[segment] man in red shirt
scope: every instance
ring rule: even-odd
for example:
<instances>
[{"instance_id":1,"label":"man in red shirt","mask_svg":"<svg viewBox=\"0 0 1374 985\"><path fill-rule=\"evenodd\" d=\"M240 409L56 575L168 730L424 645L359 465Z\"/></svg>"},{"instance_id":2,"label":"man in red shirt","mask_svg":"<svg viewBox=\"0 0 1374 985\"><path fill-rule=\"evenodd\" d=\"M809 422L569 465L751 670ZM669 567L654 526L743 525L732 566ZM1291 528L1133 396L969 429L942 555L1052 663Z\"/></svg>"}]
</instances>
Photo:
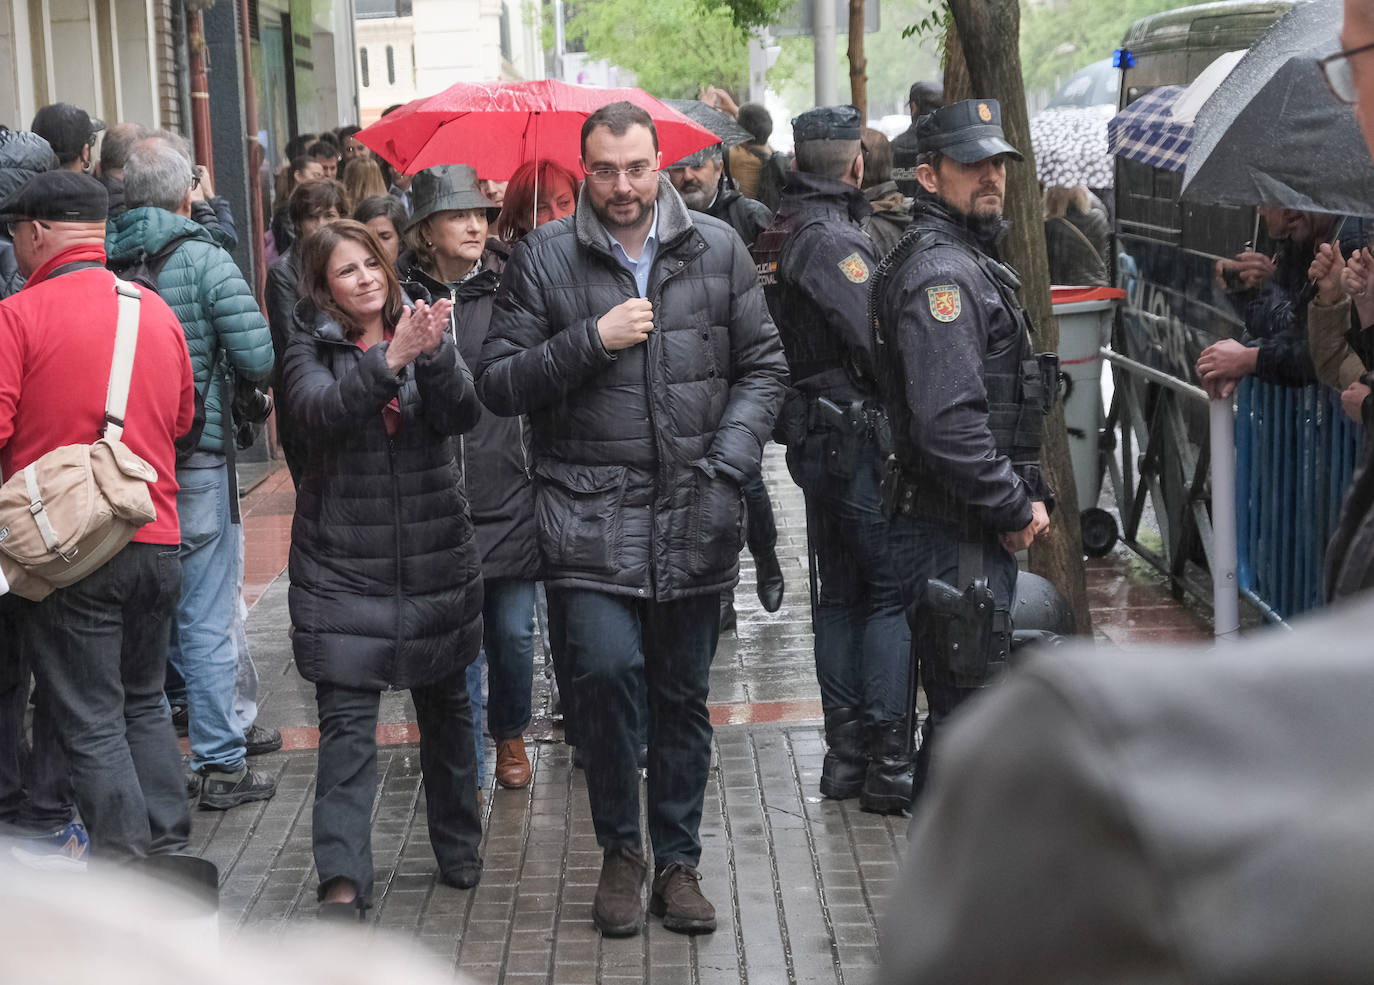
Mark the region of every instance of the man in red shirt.
<instances>
[{"instance_id":1,"label":"man in red shirt","mask_svg":"<svg viewBox=\"0 0 1374 985\"><path fill-rule=\"evenodd\" d=\"M159 477L151 492L158 518L140 529L129 545L96 572L36 604L8 598L68 758L76 803L89 831L93 856L117 861L184 850L189 834L189 820L177 746L162 691L171 618L179 595L180 574L174 438L190 430L194 413L193 375L184 335L173 312L154 292L144 290L122 441L155 469ZM91 443L101 432L117 322L115 279L104 267L108 196L102 184L88 175L53 170L34 177L0 206L14 244L17 265L27 280L22 291L0 303L0 474L8 477L57 446Z\"/></svg>"}]
</instances>

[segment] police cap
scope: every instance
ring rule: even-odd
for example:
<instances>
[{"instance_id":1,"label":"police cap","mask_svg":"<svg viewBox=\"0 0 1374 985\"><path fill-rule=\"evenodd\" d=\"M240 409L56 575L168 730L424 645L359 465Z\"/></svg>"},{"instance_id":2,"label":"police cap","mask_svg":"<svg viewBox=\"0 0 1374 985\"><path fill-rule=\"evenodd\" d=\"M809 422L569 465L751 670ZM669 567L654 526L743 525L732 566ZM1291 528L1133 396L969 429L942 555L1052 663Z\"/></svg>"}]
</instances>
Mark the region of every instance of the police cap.
<instances>
[{"instance_id":1,"label":"police cap","mask_svg":"<svg viewBox=\"0 0 1374 985\"><path fill-rule=\"evenodd\" d=\"M849 140L856 141L861 139L862 118L857 108L851 105L839 105L808 110L792 120L794 143L817 140Z\"/></svg>"},{"instance_id":2,"label":"police cap","mask_svg":"<svg viewBox=\"0 0 1374 985\"><path fill-rule=\"evenodd\" d=\"M963 164L972 164L1004 153L1018 161L1023 159L1022 154L1006 141L1001 125L1000 104L994 99L973 99L950 104L922 117L917 121L917 138L919 151L937 151Z\"/></svg>"}]
</instances>

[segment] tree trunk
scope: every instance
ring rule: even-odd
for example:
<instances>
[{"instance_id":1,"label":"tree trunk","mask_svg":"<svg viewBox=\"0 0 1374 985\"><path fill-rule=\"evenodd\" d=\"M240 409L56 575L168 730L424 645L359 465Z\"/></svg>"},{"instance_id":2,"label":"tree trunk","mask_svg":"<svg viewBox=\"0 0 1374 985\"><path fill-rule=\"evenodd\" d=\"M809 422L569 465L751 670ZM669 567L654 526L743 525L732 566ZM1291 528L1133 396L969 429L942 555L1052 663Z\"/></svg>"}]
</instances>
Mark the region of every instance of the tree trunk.
<instances>
[{"instance_id":1,"label":"tree trunk","mask_svg":"<svg viewBox=\"0 0 1374 985\"><path fill-rule=\"evenodd\" d=\"M1019 0L949 0L954 24L947 50L946 99L995 98L1001 103L1003 129L1009 142L1023 153L1025 162L1008 167L1006 214L1012 225L1006 245L1006 258L1023 278L1022 299L1037 329L1037 349L1052 351L1058 349L1058 326L1053 316L1042 207L1031 140L1019 52ZM1061 402L1045 420L1041 462L1047 478L1055 492L1057 505L1049 531L1037 538L1030 552L1031 570L1049 579L1073 608L1077 633L1091 634L1076 491Z\"/></svg>"},{"instance_id":2,"label":"tree trunk","mask_svg":"<svg viewBox=\"0 0 1374 985\"><path fill-rule=\"evenodd\" d=\"M847 52L851 90L851 104L858 108L861 120L866 121L868 117L867 108L867 83L864 28L865 20L865 0L849 0L848 11L848 43Z\"/></svg>"}]
</instances>

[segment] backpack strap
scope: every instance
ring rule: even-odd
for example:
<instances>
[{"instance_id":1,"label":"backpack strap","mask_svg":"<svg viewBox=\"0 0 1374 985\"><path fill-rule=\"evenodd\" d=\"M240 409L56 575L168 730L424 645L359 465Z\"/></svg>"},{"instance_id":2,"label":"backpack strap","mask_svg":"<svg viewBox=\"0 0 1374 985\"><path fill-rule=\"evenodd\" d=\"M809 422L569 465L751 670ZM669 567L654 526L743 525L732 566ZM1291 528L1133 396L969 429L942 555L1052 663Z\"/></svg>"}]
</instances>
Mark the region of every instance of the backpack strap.
<instances>
[{"instance_id":1,"label":"backpack strap","mask_svg":"<svg viewBox=\"0 0 1374 985\"><path fill-rule=\"evenodd\" d=\"M121 440L130 386L138 333L141 292L132 284L116 278L115 286L118 302L118 313L115 344L107 391L104 436L117 440Z\"/></svg>"}]
</instances>

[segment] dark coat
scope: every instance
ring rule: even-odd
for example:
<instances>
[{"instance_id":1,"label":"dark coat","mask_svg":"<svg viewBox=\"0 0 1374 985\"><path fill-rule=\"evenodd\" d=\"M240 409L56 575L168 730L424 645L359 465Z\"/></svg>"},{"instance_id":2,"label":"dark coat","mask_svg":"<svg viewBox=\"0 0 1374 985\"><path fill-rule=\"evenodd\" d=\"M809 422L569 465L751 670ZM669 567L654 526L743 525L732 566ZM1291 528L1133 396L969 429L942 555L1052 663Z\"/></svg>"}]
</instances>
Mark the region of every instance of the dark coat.
<instances>
[{"instance_id":1,"label":"dark coat","mask_svg":"<svg viewBox=\"0 0 1374 985\"><path fill-rule=\"evenodd\" d=\"M864 190L864 196L873 208L873 212L862 220L862 227L873 241L875 256L880 261L901 239L911 222L911 203L894 182L890 181Z\"/></svg>"},{"instance_id":2,"label":"dark coat","mask_svg":"<svg viewBox=\"0 0 1374 985\"><path fill-rule=\"evenodd\" d=\"M937 485L985 528L999 533L1023 529L1032 519L1032 501L1049 498L1037 460L1018 460L999 443L992 424L1020 408L990 398L990 374L995 367L1015 369L1031 354L1021 307L1008 305L994 281L973 257L978 253L997 259L996 244L1004 229L970 226L960 215L928 195L918 200L910 235L935 234L941 241L895 265L874 301L889 351L874 362L882 397L891 419L896 458L928 478L931 493Z\"/></svg>"},{"instance_id":3,"label":"dark coat","mask_svg":"<svg viewBox=\"0 0 1374 985\"><path fill-rule=\"evenodd\" d=\"M539 563L534 520L534 496L527 420L523 417L504 417L487 412L476 425L459 439L460 460L485 580L506 579L534 580L538 575ZM452 289L431 277L417 266L410 269L407 276L432 298L450 297L455 303L449 328L467 365L476 365L490 325L494 300L509 251L507 245L491 239L479 272Z\"/></svg>"},{"instance_id":4,"label":"dark coat","mask_svg":"<svg viewBox=\"0 0 1374 985\"><path fill-rule=\"evenodd\" d=\"M475 660L481 639L482 585L475 541L459 477L454 436L474 426L481 412L467 366L452 343L445 341L434 355L417 360L398 377L385 366L386 342L364 351L345 339L336 322L316 315L313 331L295 331L287 350L284 380L305 452L292 531L289 601L296 664L305 679L364 689L408 688L441 680ZM402 421L395 436L387 435L382 408L398 398Z\"/></svg>"},{"instance_id":5,"label":"dark coat","mask_svg":"<svg viewBox=\"0 0 1374 985\"><path fill-rule=\"evenodd\" d=\"M658 191L658 251L649 276L648 297L655 307L655 326L645 343L612 354L603 347L596 325L602 315L638 293L634 279L614 258L608 236L583 194L575 215L539 227L514 248L499 293L477 380L485 406L502 415L529 413L533 434L537 529L545 577L549 584L666 600L720 591L734 583L743 536L742 484L755 475L783 393L785 362L749 254L728 224L688 210L664 175Z\"/></svg>"},{"instance_id":6,"label":"dark coat","mask_svg":"<svg viewBox=\"0 0 1374 985\"><path fill-rule=\"evenodd\" d=\"M747 247L751 246L759 234L769 226L773 216L772 211L761 202L745 196L722 180L716 197L705 213L730 224L738 234Z\"/></svg>"},{"instance_id":7,"label":"dark coat","mask_svg":"<svg viewBox=\"0 0 1374 985\"><path fill-rule=\"evenodd\" d=\"M0 129L0 201L7 199L37 174L58 167L57 158L45 139L31 132ZM18 269L12 242L4 230L0 228L0 298L8 297L18 292L26 280Z\"/></svg>"}]
</instances>

